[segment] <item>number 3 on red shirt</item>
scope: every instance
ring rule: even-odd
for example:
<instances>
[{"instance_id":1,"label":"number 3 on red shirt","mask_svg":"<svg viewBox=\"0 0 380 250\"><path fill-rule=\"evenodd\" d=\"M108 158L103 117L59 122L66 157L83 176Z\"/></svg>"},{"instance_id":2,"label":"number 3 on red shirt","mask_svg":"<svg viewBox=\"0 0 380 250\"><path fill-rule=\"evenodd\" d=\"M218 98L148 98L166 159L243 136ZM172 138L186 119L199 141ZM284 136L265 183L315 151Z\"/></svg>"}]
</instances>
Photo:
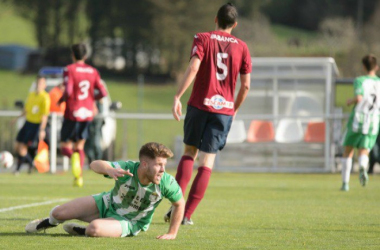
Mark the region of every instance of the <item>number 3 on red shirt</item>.
<instances>
[{"instance_id":1,"label":"number 3 on red shirt","mask_svg":"<svg viewBox=\"0 0 380 250\"><path fill-rule=\"evenodd\" d=\"M227 65L222 62L222 59L226 59L228 58L228 54L226 53L217 53L217 67L220 68L223 72L224 73L220 73L216 72L216 76L219 81L225 80L226 76L227 78L228 70Z\"/></svg>"},{"instance_id":2,"label":"number 3 on red shirt","mask_svg":"<svg viewBox=\"0 0 380 250\"><path fill-rule=\"evenodd\" d=\"M90 82L88 80L84 80L79 83L79 87L81 92L82 93L78 95L78 99L81 100L83 100L87 98L88 96L88 91L90 87Z\"/></svg>"}]
</instances>

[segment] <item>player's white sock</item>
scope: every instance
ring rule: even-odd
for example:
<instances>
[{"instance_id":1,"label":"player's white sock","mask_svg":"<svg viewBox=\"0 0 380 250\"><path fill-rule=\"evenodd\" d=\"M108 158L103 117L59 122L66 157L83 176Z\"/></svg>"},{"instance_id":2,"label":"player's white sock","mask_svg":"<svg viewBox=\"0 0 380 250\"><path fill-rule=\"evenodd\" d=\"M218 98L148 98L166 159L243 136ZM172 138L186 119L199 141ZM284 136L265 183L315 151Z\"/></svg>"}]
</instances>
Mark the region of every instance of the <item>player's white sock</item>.
<instances>
[{"instance_id":1,"label":"player's white sock","mask_svg":"<svg viewBox=\"0 0 380 250\"><path fill-rule=\"evenodd\" d=\"M49 217L49 223L52 225L57 225L64 222L64 221L57 220L57 219L53 217L52 212L53 214L54 209L55 209L59 206L54 207L50 212Z\"/></svg>"},{"instance_id":2,"label":"player's white sock","mask_svg":"<svg viewBox=\"0 0 380 250\"><path fill-rule=\"evenodd\" d=\"M358 163L360 168L364 168L366 170L368 165L369 159L370 158L366 155L360 155L358 158Z\"/></svg>"},{"instance_id":3,"label":"player's white sock","mask_svg":"<svg viewBox=\"0 0 380 250\"><path fill-rule=\"evenodd\" d=\"M342 158L342 170L341 174L342 176L342 181L345 183L349 183L351 169L352 167L352 158Z\"/></svg>"}]
</instances>

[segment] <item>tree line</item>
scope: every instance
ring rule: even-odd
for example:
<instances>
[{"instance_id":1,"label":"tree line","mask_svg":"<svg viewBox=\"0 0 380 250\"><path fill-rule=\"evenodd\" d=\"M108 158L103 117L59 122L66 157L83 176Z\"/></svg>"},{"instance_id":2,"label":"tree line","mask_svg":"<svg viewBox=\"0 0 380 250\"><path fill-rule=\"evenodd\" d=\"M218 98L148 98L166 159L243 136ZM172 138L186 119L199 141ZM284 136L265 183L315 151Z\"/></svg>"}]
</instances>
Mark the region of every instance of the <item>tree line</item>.
<instances>
[{"instance_id":1,"label":"tree line","mask_svg":"<svg viewBox=\"0 0 380 250\"><path fill-rule=\"evenodd\" d=\"M91 45L91 60L111 69L118 70L133 74L143 73L150 74L165 74L173 77L177 76L187 62L194 33L214 30L214 18L219 7L227 1L223 0L137 0L0 0L12 4L19 14L34 24L36 38L39 47L52 52L53 62L58 64L70 58L61 56L61 52L75 42L85 41ZM367 21L373 11L376 0L236 0L231 2L238 7L242 23L248 24L262 14L266 15L271 22L284 24L295 27L312 30L317 30L324 17L335 16L348 16L353 18L362 17L363 22ZM363 12L358 11L359 6Z\"/></svg>"}]
</instances>

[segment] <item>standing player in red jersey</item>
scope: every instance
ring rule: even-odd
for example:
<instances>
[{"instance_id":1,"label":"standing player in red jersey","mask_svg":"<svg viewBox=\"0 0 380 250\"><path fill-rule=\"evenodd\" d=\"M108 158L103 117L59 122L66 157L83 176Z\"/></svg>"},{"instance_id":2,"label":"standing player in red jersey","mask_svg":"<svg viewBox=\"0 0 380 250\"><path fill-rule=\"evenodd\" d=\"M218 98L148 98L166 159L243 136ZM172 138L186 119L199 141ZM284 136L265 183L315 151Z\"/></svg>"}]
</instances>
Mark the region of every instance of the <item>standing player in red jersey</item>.
<instances>
[{"instance_id":1,"label":"standing player in red jersey","mask_svg":"<svg viewBox=\"0 0 380 250\"><path fill-rule=\"evenodd\" d=\"M85 64L87 50L85 44L75 44L71 46L72 54L72 58L74 63L67 66L64 71L64 77L65 91L63 96L59 102L66 101L66 106L64 116L64 120L61 131L61 151L63 155L71 157L72 171L74 175L74 185L79 187L83 186L82 170L85 158L84 148L85 142L88 137L88 128L95 114L95 108L94 100L98 100L107 95L107 92L101 81L100 76L97 70L89 65ZM96 96L93 94L95 89L99 90Z\"/></svg>"},{"instance_id":2,"label":"standing player in red jersey","mask_svg":"<svg viewBox=\"0 0 380 250\"><path fill-rule=\"evenodd\" d=\"M182 105L180 99L195 78L191 96L189 100L184 125L184 136L185 150L177 170L176 178L184 195L192 174L194 161L199 155L199 165L198 172L192 184L186 205L182 225L192 225L191 216L204 195L210 178L217 151L223 149L233 119L244 100L250 88L251 56L245 43L231 34L232 29L237 26L237 9L229 2L220 8L215 19L216 31L195 34L189 65L175 95L172 110L174 118L179 121L182 114ZM234 96L236 81L240 73L241 87L235 100ZM171 208L164 217L165 221L170 221Z\"/></svg>"}]
</instances>

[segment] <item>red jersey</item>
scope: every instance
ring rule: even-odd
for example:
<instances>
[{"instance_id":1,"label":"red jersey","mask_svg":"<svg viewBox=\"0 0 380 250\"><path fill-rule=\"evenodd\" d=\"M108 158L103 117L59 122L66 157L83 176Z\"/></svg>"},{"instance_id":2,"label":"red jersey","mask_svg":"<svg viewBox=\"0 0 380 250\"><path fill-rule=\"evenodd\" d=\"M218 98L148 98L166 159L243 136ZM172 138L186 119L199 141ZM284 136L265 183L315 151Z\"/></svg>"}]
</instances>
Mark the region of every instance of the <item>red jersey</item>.
<instances>
[{"instance_id":1,"label":"red jersey","mask_svg":"<svg viewBox=\"0 0 380 250\"><path fill-rule=\"evenodd\" d=\"M208 112L217 113L228 115L234 115L234 93L238 74L247 74L251 72L251 59L249 51L246 44L241 40L228 33L221 31L210 31L212 32L199 33L195 35L192 48L191 57L198 56L201 61L200 67L195 80L191 96L188 102L189 105Z\"/></svg>"},{"instance_id":2,"label":"red jersey","mask_svg":"<svg viewBox=\"0 0 380 250\"><path fill-rule=\"evenodd\" d=\"M65 92L66 106L64 117L69 120L82 122L85 121L92 121L94 114L94 100L98 100L107 95L107 91L101 81L98 71L94 68L84 63L77 62L69 65L65 68L64 73ZM97 96L94 96L94 90L96 89L100 90Z\"/></svg>"}]
</instances>

